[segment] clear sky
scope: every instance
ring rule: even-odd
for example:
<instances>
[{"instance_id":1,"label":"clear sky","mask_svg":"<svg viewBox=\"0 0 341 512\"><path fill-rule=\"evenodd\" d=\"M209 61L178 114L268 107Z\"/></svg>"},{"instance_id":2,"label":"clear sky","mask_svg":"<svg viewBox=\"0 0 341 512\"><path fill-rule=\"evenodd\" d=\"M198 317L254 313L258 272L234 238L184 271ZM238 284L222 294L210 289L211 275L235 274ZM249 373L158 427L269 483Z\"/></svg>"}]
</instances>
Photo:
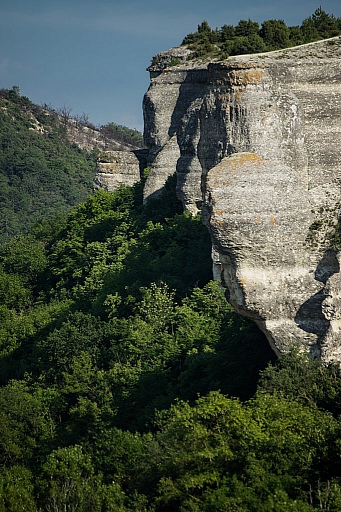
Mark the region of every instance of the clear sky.
<instances>
[{"instance_id":1,"label":"clear sky","mask_svg":"<svg viewBox=\"0 0 341 512\"><path fill-rule=\"evenodd\" d=\"M149 75L145 70L154 54L180 44L186 34L196 31L198 26L204 19L214 28L227 24L236 25L240 19L251 19L260 23L268 19L282 19L289 25L298 25L321 5L325 12L341 17L341 0L335 0L215 0L0 0L0 88L10 88L14 85L19 86L22 94L39 104L47 103L54 108L69 107L74 115L87 114L94 125L102 125L112 121L142 130L142 100L149 84Z\"/></svg>"}]
</instances>

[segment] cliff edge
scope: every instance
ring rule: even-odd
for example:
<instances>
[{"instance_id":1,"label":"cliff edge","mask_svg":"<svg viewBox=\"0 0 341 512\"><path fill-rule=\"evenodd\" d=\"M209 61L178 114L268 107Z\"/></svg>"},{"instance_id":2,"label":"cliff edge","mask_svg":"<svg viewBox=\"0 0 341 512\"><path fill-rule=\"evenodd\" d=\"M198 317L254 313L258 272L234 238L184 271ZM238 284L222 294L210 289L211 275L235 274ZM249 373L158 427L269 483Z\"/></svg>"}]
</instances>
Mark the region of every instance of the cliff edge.
<instances>
[{"instance_id":1,"label":"cliff edge","mask_svg":"<svg viewBox=\"0 0 341 512\"><path fill-rule=\"evenodd\" d=\"M339 149L341 145L341 102L340 98L341 60L341 37L268 53L233 57L223 61L212 62L185 60L188 50L171 49L162 58L154 59L151 69L151 85L144 99L145 141L149 149L148 163L151 167L145 189L145 199L158 193L169 175L177 171L179 196L185 207L194 214L203 206L204 221L211 232L215 273L227 289L229 300L238 312L253 319L265 333L273 349L279 354L295 343L315 357L341 360L341 296L340 257L336 241L340 211L341 179ZM179 64L167 67L167 59L174 64L173 52Z\"/></svg>"}]
</instances>

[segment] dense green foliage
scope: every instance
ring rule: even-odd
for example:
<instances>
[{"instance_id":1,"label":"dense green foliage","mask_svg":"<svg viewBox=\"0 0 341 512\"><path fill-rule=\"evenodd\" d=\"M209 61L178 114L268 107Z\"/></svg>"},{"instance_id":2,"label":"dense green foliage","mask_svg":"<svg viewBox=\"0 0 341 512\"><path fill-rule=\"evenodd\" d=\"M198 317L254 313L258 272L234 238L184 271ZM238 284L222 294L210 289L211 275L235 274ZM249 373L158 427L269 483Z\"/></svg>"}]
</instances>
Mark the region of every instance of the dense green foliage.
<instances>
[{"instance_id":1,"label":"dense green foliage","mask_svg":"<svg viewBox=\"0 0 341 512\"><path fill-rule=\"evenodd\" d=\"M139 512L207 511L212 512L337 512L341 510L341 371L338 366L309 360L294 350L277 361L259 329L232 311L219 284L211 280L210 237L200 220L183 211L175 193L176 178L171 176L159 198L142 204L142 182L133 188L123 187L111 194L102 190L89 196L96 158L67 142L65 128L53 112L45 112L14 89L0 93L0 163L2 225L0 255L0 512ZM250 20L213 32L205 21L189 42L199 54L208 41L207 51L231 52L260 51L334 35L341 23L319 9L299 27L286 27L283 21L269 20L260 27ZM112 123L102 128L104 135L139 146L139 134Z\"/></svg>"},{"instance_id":2,"label":"dense green foliage","mask_svg":"<svg viewBox=\"0 0 341 512\"><path fill-rule=\"evenodd\" d=\"M309 17L302 22L301 26L287 26L283 20L268 20L263 22L261 26L252 20L240 20L236 26L230 25L224 25L219 29L212 29L206 21L202 22L198 27L197 32L189 34L185 37L182 43L188 45L193 52L191 58L207 56L223 59L233 55L265 52L290 47L336 36L341 34L341 19L328 14L320 7Z\"/></svg>"},{"instance_id":3,"label":"dense green foliage","mask_svg":"<svg viewBox=\"0 0 341 512\"><path fill-rule=\"evenodd\" d=\"M0 245L15 235L27 234L33 225L58 213L65 214L74 206L85 200L92 191L96 167L97 151L88 152L68 141L67 124L71 122L71 109L63 108L58 112L48 107L44 108L34 104L26 97L20 95L19 87L15 86L10 90L0 90L0 216L2 220L0 228ZM137 131L114 123L110 123L98 129L107 142L113 141L138 147L142 146L142 135ZM85 116L72 125L73 130L86 126L94 129Z\"/></svg>"},{"instance_id":4,"label":"dense green foliage","mask_svg":"<svg viewBox=\"0 0 341 512\"><path fill-rule=\"evenodd\" d=\"M170 178L161 197L143 206L141 186L121 188L111 194L101 190L71 210L68 216L40 222L29 235L15 237L0 250L0 383L0 511L99 511L182 511L291 512L338 511L341 507L341 477L340 424L341 390L340 369L332 365L325 366L293 353L276 363L266 341L254 325L233 313L219 285L211 280L210 240L199 219L183 212L175 194L175 180Z\"/></svg>"},{"instance_id":5,"label":"dense green foliage","mask_svg":"<svg viewBox=\"0 0 341 512\"><path fill-rule=\"evenodd\" d=\"M75 145L69 144L66 138L65 126L59 122L56 114L48 113L33 103L26 97L20 95L17 86L10 90L2 90L0 96L0 212L1 220L0 243L20 233L27 233L35 223L58 212L66 212L74 205L85 200L91 191L95 170L96 155L87 153Z\"/></svg>"}]
</instances>

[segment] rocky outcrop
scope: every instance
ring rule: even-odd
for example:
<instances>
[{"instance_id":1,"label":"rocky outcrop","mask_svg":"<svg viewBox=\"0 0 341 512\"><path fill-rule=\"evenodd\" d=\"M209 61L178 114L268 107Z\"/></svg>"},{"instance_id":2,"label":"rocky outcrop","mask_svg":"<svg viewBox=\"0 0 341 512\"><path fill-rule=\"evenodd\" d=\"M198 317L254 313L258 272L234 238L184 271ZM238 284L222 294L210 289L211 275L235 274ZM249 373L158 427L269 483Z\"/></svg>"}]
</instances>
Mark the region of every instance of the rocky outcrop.
<instances>
[{"instance_id":1,"label":"rocky outcrop","mask_svg":"<svg viewBox=\"0 0 341 512\"><path fill-rule=\"evenodd\" d=\"M195 213L204 202L204 219L210 231L213 245L215 275L220 277L236 310L254 320L266 334L276 353L286 351L293 343L317 357L341 360L341 299L340 256L331 239L340 214L341 181L339 149L341 145L341 101L340 97L341 61L341 38L337 38L270 53L235 57L219 62L190 61L171 67L153 68L150 87L144 99L145 139L148 146L151 171L147 181L146 198L160 190L167 177L178 171L178 193L186 208Z\"/></svg>"},{"instance_id":2,"label":"rocky outcrop","mask_svg":"<svg viewBox=\"0 0 341 512\"><path fill-rule=\"evenodd\" d=\"M149 68L151 72L151 85L145 96L143 106L145 127L144 132L145 143L149 149L148 163L151 168L145 188L145 199L156 195L161 189L168 177L178 171L178 193L186 207L195 214L198 210L197 203L202 204L201 179L202 169L198 159L197 148L200 135L199 120L199 114L207 85L208 72L206 67L191 66L187 63L183 67L175 66L164 68L164 60L160 53L161 68L155 63L153 67ZM172 55L179 56L177 49L167 51L167 60L172 59Z\"/></svg>"},{"instance_id":3,"label":"rocky outcrop","mask_svg":"<svg viewBox=\"0 0 341 512\"><path fill-rule=\"evenodd\" d=\"M96 174L94 181L94 189L102 188L111 192L123 185L131 186L140 181L142 171L146 165L146 152L143 150L136 150L134 151L106 151L99 153Z\"/></svg>"}]
</instances>

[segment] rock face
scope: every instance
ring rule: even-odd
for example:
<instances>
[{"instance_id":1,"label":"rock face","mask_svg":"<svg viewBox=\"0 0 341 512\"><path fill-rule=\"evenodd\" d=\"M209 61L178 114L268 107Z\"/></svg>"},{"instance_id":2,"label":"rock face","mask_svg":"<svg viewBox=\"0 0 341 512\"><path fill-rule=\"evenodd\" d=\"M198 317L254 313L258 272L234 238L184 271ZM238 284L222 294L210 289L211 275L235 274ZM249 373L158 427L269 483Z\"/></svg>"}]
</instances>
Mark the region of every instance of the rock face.
<instances>
[{"instance_id":1,"label":"rock face","mask_svg":"<svg viewBox=\"0 0 341 512\"><path fill-rule=\"evenodd\" d=\"M113 191L123 184L128 186L132 186L136 183L140 181L142 171L146 165L146 152L143 150L137 150L133 151L104 151L99 154L96 175L94 181L94 189L102 188L111 192Z\"/></svg>"},{"instance_id":2,"label":"rock face","mask_svg":"<svg viewBox=\"0 0 341 512\"><path fill-rule=\"evenodd\" d=\"M186 208L193 213L197 213L198 207L202 205L201 179L202 169L198 156L198 147L200 136L200 114L203 103L203 99L207 90L208 71L206 66L197 67L189 64L164 68L164 59L161 59L161 71L157 65L150 68L151 74L151 85L145 96L143 106L145 126L144 135L145 142L149 150L148 163L151 167L145 189L145 195L146 199L158 193L169 176L178 171L178 193ZM179 56L176 48L167 52L167 56L170 60L173 54Z\"/></svg>"},{"instance_id":3,"label":"rock face","mask_svg":"<svg viewBox=\"0 0 341 512\"><path fill-rule=\"evenodd\" d=\"M169 175L178 172L178 194L186 208L195 214L204 203L204 220L211 233L215 274L226 286L230 301L238 312L253 319L265 333L271 345L279 354L295 343L315 357L341 360L341 296L340 257L331 239L339 218L341 198L340 148L341 144L341 38L337 38L270 53L233 57L221 62L206 62L191 61L170 67L151 68L151 85L144 99L145 140L149 148L148 162L151 167L145 192L146 199L160 190Z\"/></svg>"}]
</instances>

